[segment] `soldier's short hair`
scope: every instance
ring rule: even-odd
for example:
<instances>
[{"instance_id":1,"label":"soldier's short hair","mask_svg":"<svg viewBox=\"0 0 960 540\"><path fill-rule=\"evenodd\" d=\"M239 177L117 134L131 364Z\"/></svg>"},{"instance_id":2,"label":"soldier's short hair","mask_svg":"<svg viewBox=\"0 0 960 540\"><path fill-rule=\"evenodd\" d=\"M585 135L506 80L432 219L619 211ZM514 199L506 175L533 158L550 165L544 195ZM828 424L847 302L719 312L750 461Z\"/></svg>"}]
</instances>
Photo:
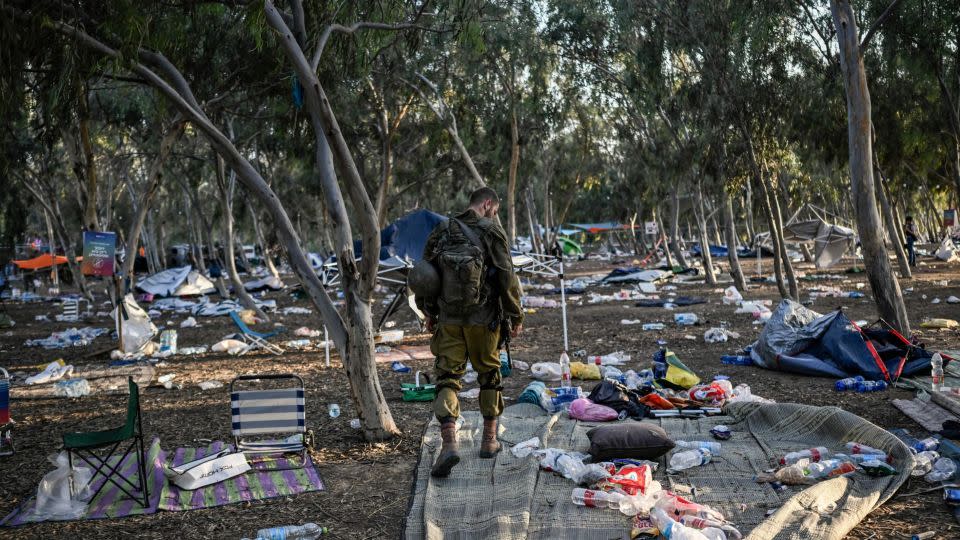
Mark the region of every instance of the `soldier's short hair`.
<instances>
[{"instance_id":1,"label":"soldier's short hair","mask_svg":"<svg viewBox=\"0 0 960 540\"><path fill-rule=\"evenodd\" d=\"M473 191L470 196L469 205L474 206L479 205L489 200L499 204L499 198L495 190L485 186Z\"/></svg>"}]
</instances>

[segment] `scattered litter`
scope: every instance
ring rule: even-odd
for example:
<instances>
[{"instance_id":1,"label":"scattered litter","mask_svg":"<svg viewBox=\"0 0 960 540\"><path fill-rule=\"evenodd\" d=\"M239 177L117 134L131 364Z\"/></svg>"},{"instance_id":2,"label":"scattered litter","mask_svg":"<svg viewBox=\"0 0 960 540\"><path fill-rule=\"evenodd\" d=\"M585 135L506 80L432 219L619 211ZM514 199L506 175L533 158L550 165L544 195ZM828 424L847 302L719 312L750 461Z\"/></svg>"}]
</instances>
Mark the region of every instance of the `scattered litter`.
<instances>
[{"instance_id":1,"label":"scattered litter","mask_svg":"<svg viewBox=\"0 0 960 540\"><path fill-rule=\"evenodd\" d=\"M407 373L411 371L410 367L405 365L399 361L394 361L391 365L392 371L400 373Z\"/></svg>"},{"instance_id":2,"label":"scattered litter","mask_svg":"<svg viewBox=\"0 0 960 540\"><path fill-rule=\"evenodd\" d=\"M532 364L531 368L531 376L542 381L559 381L561 377L560 363L556 362L540 362Z\"/></svg>"},{"instance_id":3,"label":"scattered litter","mask_svg":"<svg viewBox=\"0 0 960 540\"><path fill-rule=\"evenodd\" d=\"M360 418L355 418L351 420L350 419L349 426L352 428L357 430L361 429L361 423L359 419Z\"/></svg>"},{"instance_id":4,"label":"scattered litter","mask_svg":"<svg viewBox=\"0 0 960 540\"><path fill-rule=\"evenodd\" d=\"M526 457L536 450L540 448L540 440L537 436L514 445L510 452L516 457L521 459Z\"/></svg>"},{"instance_id":5,"label":"scattered litter","mask_svg":"<svg viewBox=\"0 0 960 540\"><path fill-rule=\"evenodd\" d=\"M209 380L199 383L198 387L202 390L208 390L215 389L223 387L223 383L219 381L215 380Z\"/></svg>"},{"instance_id":6,"label":"scattered litter","mask_svg":"<svg viewBox=\"0 0 960 540\"><path fill-rule=\"evenodd\" d=\"M46 349L64 348L70 346L84 346L88 345L95 339L100 336L109 332L107 329L101 328L84 327L80 329L74 328L70 328L61 332L54 332L49 337L45 338L30 340L26 340L25 345L29 347L32 346L41 346Z\"/></svg>"},{"instance_id":7,"label":"scattered litter","mask_svg":"<svg viewBox=\"0 0 960 540\"><path fill-rule=\"evenodd\" d=\"M692 313L677 313L674 317L674 322L678 325L683 326L687 326L694 325L698 324L699 320L696 314Z\"/></svg>"},{"instance_id":8,"label":"scattered litter","mask_svg":"<svg viewBox=\"0 0 960 540\"><path fill-rule=\"evenodd\" d=\"M941 302L940 298L934 298L931 302L931 304L937 304L941 303Z\"/></svg>"},{"instance_id":9,"label":"scattered litter","mask_svg":"<svg viewBox=\"0 0 960 540\"><path fill-rule=\"evenodd\" d=\"M306 327L300 327L293 331L294 336L305 337L320 337L320 331L311 329Z\"/></svg>"},{"instance_id":10,"label":"scattered litter","mask_svg":"<svg viewBox=\"0 0 960 540\"><path fill-rule=\"evenodd\" d=\"M80 378L78 379L73 379L57 382L54 386L54 395L60 397L82 397L90 394L91 388L87 379Z\"/></svg>"},{"instance_id":11,"label":"scattered litter","mask_svg":"<svg viewBox=\"0 0 960 540\"><path fill-rule=\"evenodd\" d=\"M389 331L382 332L377 335L377 343L398 343L402 342L404 335L404 330L391 330Z\"/></svg>"},{"instance_id":12,"label":"scattered litter","mask_svg":"<svg viewBox=\"0 0 960 540\"><path fill-rule=\"evenodd\" d=\"M181 322L180 324L180 328L186 328L197 327L198 325L196 319L191 316Z\"/></svg>"},{"instance_id":13,"label":"scattered litter","mask_svg":"<svg viewBox=\"0 0 960 540\"><path fill-rule=\"evenodd\" d=\"M199 355L207 353L207 347L203 346L198 346L196 347L183 347L178 349L178 354L188 356Z\"/></svg>"},{"instance_id":14,"label":"scattered litter","mask_svg":"<svg viewBox=\"0 0 960 540\"><path fill-rule=\"evenodd\" d=\"M642 324L642 320L638 319L628 320L630 319L622 319L621 321L621 325L631 325Z\"/></svg>"},{"instance_id":15,"label":"scattered litter","mask_svg":"<svg viewBox=\"0 0 960 540\"><path fill-rule=\"evenodd\" d=\"M938 318L931 318L923 321L920 325L922 328L943 329L947 329L956 328L960 323L954 319Z\"/></svg>"},{"instance_id":16,"label":"scattered litter","mask_svg":"<svg viewBox=\"0 0 960 540\"><path fill-rule=\"evenodd\" d=\"M242 341L235 339L225 339L211 346L211 352L226 352L229 354L234 355L247 348L247 344Z\"/></svg>"},{"instance_id":17,"label":"scattered litter","mask_svg":"<svg viewBox=\"0 0 960 540\"><path fill-rule=\"evenodd\" d=\"M956 304L960 303L960 299L956 296L950 295L946 300L947 303L952 304Z\"/></svg>"},{"instance_id":18,"label":"scattered litter","mask_svg":"<svg viewBox=\"0 0 960 540\"><path fill-rule=\"evenodd\" d=\"M517 369L523 371L530 369L530 365L526 362L517 360L512 360L512 364L514 369Z\"/></svg>"},{"instance_id":19,"label":"scattered litter","mask_svg":"<svg viewBox=\"0 0 960 540\"><path fill-rule=\"evenodd\" d=\"M659 330L665 330L665 323L647 323L643 324L642 328L644 331Z\"/></svg>"},{"instance_id":20,"label":"scattered litter","mask_svg":"<svg viewBox=\"0 0 960 540\"><path fill-rule=\"evenodd\" d=\"M458 396L465 399L475 399L479 397L480 392L480 388L472 388L472 389L460 392L458 392Z\"/></svg>"},{"instance_id":21,"label":"scattered litter","mask_svg":"<svg viewBox=\"0 0 960 540\"><path fill-rule=\"evenodd\" d=\"M724 295L722 300L725 305L737 305L743 300L743 296L741 294L735 286L731 286L726 289L723 292Z\"/></svg>"},{"instance_id":22,"label":"scattered litter","mask_svg":"<svg viewBox=\"0 0 960 540\"><path fill-rule=\"evenodd\" d=\"M705 342L710 343L716 343L725 342L729 339L737 339L741 336L739 333L722 328L718 328L714 327L707 330L704 335Z\"/></svg>"}]
</instances>

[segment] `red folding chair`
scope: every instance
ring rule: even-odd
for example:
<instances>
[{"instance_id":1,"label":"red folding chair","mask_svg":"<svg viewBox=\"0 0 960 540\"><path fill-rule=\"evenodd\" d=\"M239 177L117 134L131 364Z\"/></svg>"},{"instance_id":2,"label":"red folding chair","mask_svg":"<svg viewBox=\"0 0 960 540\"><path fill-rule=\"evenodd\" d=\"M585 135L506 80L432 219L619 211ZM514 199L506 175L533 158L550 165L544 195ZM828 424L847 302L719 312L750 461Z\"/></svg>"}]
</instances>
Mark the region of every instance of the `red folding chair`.
<instances>
[{"instance_id":1,"label":"red folding chair","mask_svg":"<svg viewBox=\"0 0 960 540\"><path fill-rule=\"evenodd\" d=\"M13 455L15 451L11 435L12 428L14 423L10 414L10 400L9 396L10 382L10 377L8 372L4 369L0 367L3 377L0 381L0 457L5 456Z\"/></svg>"}]
</instances>

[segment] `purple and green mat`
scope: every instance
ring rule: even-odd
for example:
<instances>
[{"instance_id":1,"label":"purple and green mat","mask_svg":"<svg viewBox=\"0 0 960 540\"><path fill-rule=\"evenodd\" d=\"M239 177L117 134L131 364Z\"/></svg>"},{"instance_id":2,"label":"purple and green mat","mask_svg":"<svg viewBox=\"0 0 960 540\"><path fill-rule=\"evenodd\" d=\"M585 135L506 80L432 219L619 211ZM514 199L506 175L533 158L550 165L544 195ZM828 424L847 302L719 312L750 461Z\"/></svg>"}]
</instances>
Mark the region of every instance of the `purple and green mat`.
<instances>
[{"instance_id":1,"label":"purple and green mat","mask_svg":"<svg viewBox=\"0 0 960 540\"><path fill-rule=\"evenodd\" d=\"M161 511L180 511L207 508L248 501L261 500L323 490L324 484L311 459L303 468L287 470L261 470L266 467L281 468L299 463L299 457L289 461L284 457L267 463L251 461L252 470L244 474L210 486L190 491L181 489L166 480L161 466L169 461L168 466L176 466L218 452L226 446L224 442L216 441L203 448L178 448L171 453L161 450L159 439L154 439L147 450L148 482L150 497L150 507L143 508L111 483L88 505L87 513L80 519L99 519L151 514ZM35 497L31 497L0 522L0 526L13 527L37 521L34 514ZM120 465L120 472L136 484L137 478L137 469L134 455L129 455ZM106 481L99 475L91 487L91 491L95 491Z\"/></svg>"}]
</instances>

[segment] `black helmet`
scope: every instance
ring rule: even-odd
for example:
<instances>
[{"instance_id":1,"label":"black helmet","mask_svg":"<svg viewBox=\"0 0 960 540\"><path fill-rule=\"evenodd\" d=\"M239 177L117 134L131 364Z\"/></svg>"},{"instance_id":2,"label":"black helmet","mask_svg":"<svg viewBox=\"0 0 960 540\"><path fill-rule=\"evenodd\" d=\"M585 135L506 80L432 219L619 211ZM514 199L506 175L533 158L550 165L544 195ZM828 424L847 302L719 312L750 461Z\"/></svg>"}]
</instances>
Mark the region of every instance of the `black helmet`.
<instances>
[{"instance_id":1,"label":"black helmet","mask_svg":"<svg viewBox=\"0 0 960 540\"><path fill-rule=\"evenodd\" d=\"M441 289L440 276L434 264L422 259L415 263L408 273L407 279L407 283L409 287L415 295L426 298L436 298L440 296Z\"/></svg>"}]
</instances>

